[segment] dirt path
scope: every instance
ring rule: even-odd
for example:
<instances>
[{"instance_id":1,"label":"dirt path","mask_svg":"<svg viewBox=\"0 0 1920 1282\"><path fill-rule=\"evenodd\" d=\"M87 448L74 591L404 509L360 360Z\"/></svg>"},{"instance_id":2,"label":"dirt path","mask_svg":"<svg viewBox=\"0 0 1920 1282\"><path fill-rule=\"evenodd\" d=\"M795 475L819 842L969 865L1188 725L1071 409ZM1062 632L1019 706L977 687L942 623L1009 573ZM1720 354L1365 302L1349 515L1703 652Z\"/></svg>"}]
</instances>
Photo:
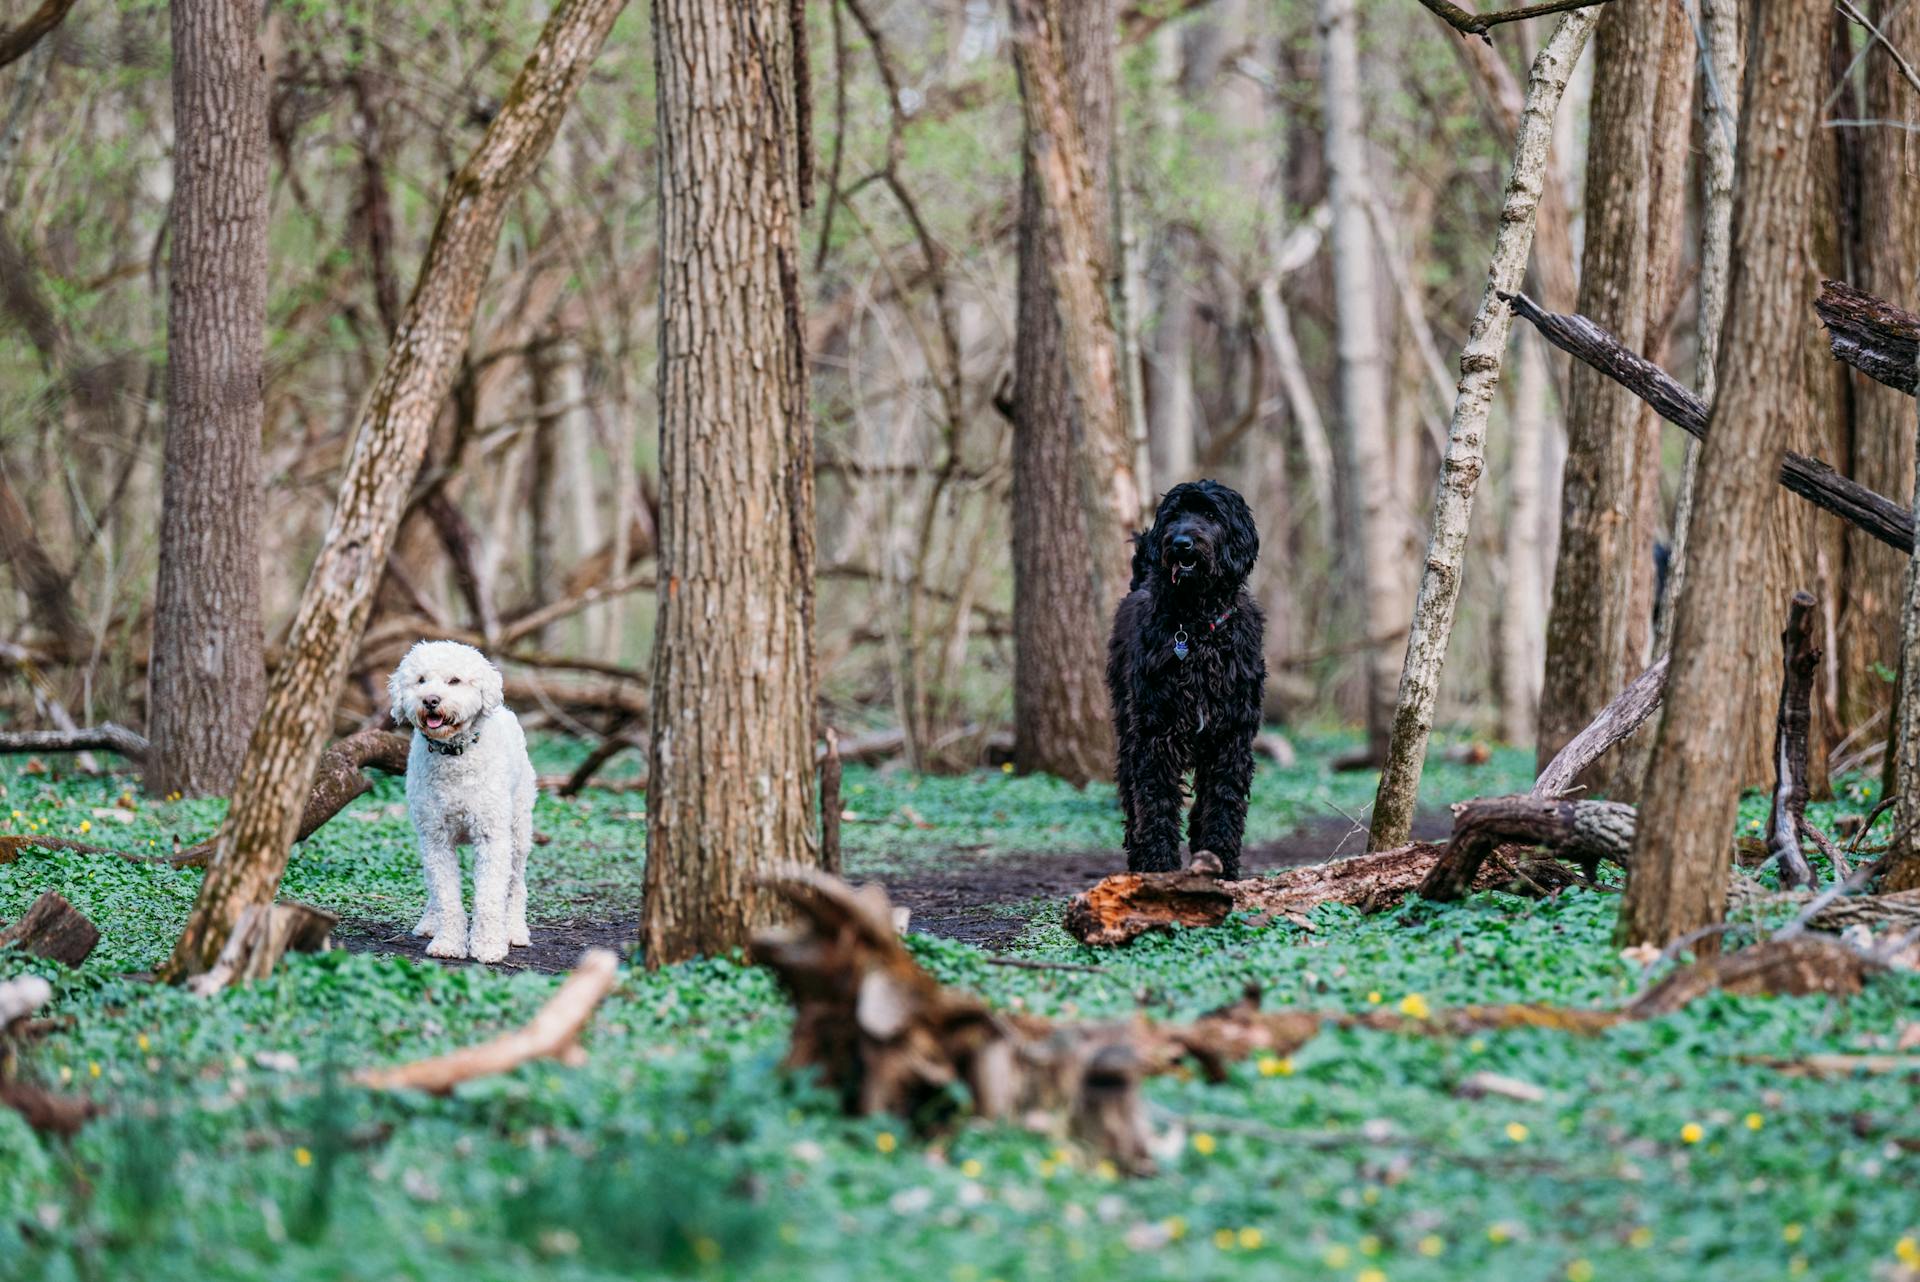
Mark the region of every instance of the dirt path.
<instances>
[{"instance_id":1,"label":"dirt path","mask_svg":"<svg viewBox=\"0 0 1920 1282\"><path fill-rule=\"evenodd\" d=\"M910 930L1003 950L1026 926L1039 904L1061 904L1107 875L1124 869L1124 857L1118 849L1075 852L985 852L955 850L940 858L917 859L913 868L877 875L895 903L911 909ZM627 913L599 920L582 919L533 927L531 947L514 949L498 969L559 973L570 969L586 947L602 946L627 954L636 945L638 904ZM1363 852L1365 835L1343 818L1307 822L1286 838L1247 849L1242 867L1253 875ZM427 960L425 939L411 934L409 925L347 919L336 932L336 941L351 951L396 954ZM1451 821L1445 813L1424 813L1416 819L1414 837L1421 840L1445 839Z\"/></svg>"}]
</instances>

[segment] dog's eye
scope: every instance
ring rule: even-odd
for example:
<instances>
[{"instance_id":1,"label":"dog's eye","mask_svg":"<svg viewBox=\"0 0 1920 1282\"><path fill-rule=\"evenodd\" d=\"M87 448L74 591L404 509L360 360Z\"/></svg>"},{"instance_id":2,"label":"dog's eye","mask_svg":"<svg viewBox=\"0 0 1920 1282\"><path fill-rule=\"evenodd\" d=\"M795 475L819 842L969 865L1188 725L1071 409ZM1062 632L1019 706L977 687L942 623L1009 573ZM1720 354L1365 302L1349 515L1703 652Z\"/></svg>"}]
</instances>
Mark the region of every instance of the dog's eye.
<instances>
[{"instance_id":1,"label":"dog's eye","mask_svg":"<svg viewBox=\"0 0 1920 1282\"><path fill-rule=\"evenodd\" d=\"M427 680L426 676L423 675L417 679L417 684L424 684Z\"/></svg>"},{"instance_id":2,"label":"dog's eye","mask_svg":"<svg viewBox=\"0 0 1920 1282\"><path fill-rule=\"evenodd\" d=\"M449 685L455 685L460 684L460 679L457 677L451 677L448 682Z\"/></svg>"}]
</instances>

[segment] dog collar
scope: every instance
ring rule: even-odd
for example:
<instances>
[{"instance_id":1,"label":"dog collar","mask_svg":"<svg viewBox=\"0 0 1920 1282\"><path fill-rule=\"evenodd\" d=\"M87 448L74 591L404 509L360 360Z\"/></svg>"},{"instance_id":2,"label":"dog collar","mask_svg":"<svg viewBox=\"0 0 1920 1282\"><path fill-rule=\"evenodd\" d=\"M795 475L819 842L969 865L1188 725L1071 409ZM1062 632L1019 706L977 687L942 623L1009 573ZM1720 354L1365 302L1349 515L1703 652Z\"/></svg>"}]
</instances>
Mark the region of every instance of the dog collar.
<instances>
[{"instance_id":1,"label":"dog collar","mask_svg":"<svg viewBox=\"0 0 1920 1282\"><path fill-rule=\"evenodd\" d=\"M1189 641L1186 631L1182 628L1176 630L1174 641L1174 654L1177 659L1184 660L1190 652ZM1215 632L1229 619L1234 609L1230 606L1210 621L1208 627L1209 634Z\"/></svg>"},{"instance_id":2,"label":"dog collar","mask_svg":"<svg viewBox=\"0 0 1920 1282\"><path fill-rule=\"evenodd\" d=\"M475 727L461 742L437 741L423 734L422 736L430 753L440 755L461 756L467 748L477 742L479 728Z\"/></svg>"}]
</instances>

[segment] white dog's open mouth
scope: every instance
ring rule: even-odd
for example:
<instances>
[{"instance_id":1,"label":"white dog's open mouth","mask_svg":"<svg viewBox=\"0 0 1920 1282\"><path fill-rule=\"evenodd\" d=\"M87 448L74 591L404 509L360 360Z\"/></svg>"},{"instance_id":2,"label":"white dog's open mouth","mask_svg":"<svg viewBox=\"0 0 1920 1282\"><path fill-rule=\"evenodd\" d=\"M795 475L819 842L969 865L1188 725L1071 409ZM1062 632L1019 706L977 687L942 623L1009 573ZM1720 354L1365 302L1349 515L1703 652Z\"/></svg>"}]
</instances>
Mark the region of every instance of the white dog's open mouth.
<instances>
[{"instance_id":1,"label":"white dog's open mouth","mask_svg":"<svg viewBox=\"0 0 1920 1282\"><path fill-rule=\"evenodd\" d=\"M444 730L456 729L459 723L455 718L436 711L421 713L420 725L423 730L432 733Z\"/></svg>"}]
</instances>

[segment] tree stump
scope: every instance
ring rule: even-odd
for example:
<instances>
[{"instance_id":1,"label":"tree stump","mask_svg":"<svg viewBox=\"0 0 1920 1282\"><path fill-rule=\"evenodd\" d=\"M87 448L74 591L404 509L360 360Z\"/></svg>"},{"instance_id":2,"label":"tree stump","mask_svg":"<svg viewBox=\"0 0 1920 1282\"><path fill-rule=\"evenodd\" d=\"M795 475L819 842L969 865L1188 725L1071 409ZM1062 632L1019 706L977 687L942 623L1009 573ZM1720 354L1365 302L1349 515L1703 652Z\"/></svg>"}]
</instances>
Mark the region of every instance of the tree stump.
<instances>
[{"instance_id":1,"label":"tree stump","mask_svg":"<svg viewBox=\"0 0 1920 1282\"><path fill-rule=\"evenodd\" d=\"M40 896L22 917L11 926L0 931L0 948L16 947L24 952L72 967L78 967L95 948L100 937L98 929L63 897L55 892L49 891Z\"/></svg>"},{"instance_id":2,"label":"tree stump","mask_svg":"<svg viewBox=\"0 0 1920 1282\"><path fill-rule=\"evenodd\" d=\"M247 907L212 968L188 982L192 991L206 997L229 985L266 977L286 952L321 952L330 947L330 931L339 921L337 914L292 900L268 905L256 905Z\"/></svg>"}]
</instances>

